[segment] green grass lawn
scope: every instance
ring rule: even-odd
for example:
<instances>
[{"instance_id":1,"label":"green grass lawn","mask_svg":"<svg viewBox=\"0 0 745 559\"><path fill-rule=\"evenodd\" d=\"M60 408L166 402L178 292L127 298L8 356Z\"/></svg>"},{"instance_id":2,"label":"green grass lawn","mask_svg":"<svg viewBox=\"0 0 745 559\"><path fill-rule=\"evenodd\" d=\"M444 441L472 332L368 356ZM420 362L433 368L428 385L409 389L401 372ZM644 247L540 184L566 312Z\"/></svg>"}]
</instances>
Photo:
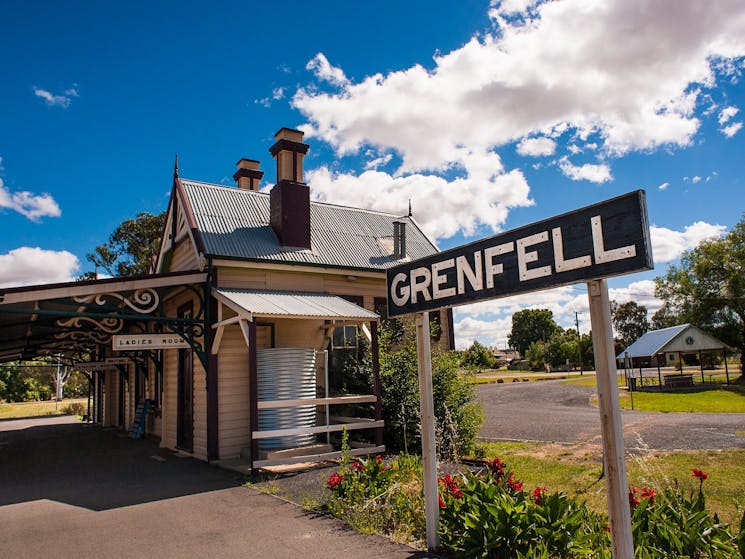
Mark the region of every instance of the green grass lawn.
<instances>
[{"instance_id":1,"label":"green grass lawn","mask_svg":"<svg viewBox=\"0 0 745 559\"><path fill-rule=\"evenodd\" d=\"M745 387L737 385L684 389L678 389L666 392L657 392L635 391L633 395L633 409L640 411L667 412L700 412L723 413L745 413ZM620 403L622 409L632 409L632 394L623 389L620 393ZM593 377L565 381L572 384L595 387L597 380ZM625 379L619 375L618 380L619 386L625 386Z\"/></svg>"},{"instance_id":2,"label":"green grass lawn","mask_svg":"<svg viewBox=\"0 0 745 559\"><path fill-rule=\"evenodd\" d=\"M651 453L644 456L626 458L629 485L654 487L658 491L678 484L686 492L698 490L698 481L690 477L695 466L703 470L710 476L703 485L709 509L718 513L722 521L734 524L739 522L745 508L745 450L733 450ZM528 490L544 486L550 491L563 491L570 495L580 495L594 510L606 512L607 508L605 481L599 478L601 471L601 457L598 447L582 447L578 445L554 445L539 443L490 443L482 445L487 458L498 456L503 459Z\"/></svg>"},{"instance_id":3,"label":"green grass lawn","mask_svg":"<svg viewBox=\"0 0 745 559\"><path fill-rule=\"evenodd\" d=\"M54 401L7 403L0 403L0 419L14 419L32 417L62 415L65 413L63 409L73 402L78 402L87 406L87 398L77 398L75 399L66 399L58 403Z\"/></svg>"}]
</instances>

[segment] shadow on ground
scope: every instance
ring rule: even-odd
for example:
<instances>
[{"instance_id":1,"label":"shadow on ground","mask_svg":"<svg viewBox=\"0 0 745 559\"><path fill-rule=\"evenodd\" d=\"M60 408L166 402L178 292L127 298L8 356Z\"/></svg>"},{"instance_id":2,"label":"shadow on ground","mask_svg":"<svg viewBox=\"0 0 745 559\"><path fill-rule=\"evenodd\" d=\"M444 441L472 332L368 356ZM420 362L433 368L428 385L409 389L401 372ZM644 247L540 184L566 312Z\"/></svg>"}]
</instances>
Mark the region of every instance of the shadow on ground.
<instances>
[{"instance_id":1,"label":"shadow on ground","mask_svg":"<svg viewBox=\"0 0 745 559\"><path fill-rule=\"evenodd\" d=\"M64 424L44 424L0 432L0 471L2 475L0 486L0 506L43 499L47 499L97 511L105 510L238 486L244 482L242 477L160 448L154 440L130 440L125 433L80 423Z\"/></svg>"}]
</instances>

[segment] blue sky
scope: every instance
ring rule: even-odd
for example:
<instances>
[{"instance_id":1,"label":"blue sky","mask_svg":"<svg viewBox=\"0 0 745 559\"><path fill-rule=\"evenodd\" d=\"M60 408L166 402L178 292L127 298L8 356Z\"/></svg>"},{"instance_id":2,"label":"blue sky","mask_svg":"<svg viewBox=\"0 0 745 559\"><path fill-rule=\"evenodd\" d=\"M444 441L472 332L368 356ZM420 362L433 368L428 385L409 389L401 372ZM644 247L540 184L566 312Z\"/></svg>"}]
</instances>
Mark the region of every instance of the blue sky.
<instances>
[{"instance_id":1,"label":"blue sky","mask_svg":"<svg viewBox=\"0 0 745 559\"><path fill-rule=\"evenodd\" d=\"M647 191L656 271L611 279L612 296L620 301L632 299L656 310L651 280L701 239L724 233L741 218L745 209L743 188L745 9L741 1L706 3L698 1L586 0L471 2L284 3L280 8L266 3L177 3L23 2L4 7L0 28L0 286L66 281L91 268L84 255L106 239L117 224L141 211L160 212L166 207L175 153L179 155L181 176L231 185L235 162L242 157L260 159L269 185L274 178L269 148L275 131L283 126L303 128L311 150L306 160L307 178L316 199L403 213L410 198L415 218L443 249L641 188ZM579 311L582 330L590 329L584 285L459 308L456 312L457 344L464 347L474 339L503 347L512 312L528 306L548 307L565 327Z\"/></svg>"}]
</instances>

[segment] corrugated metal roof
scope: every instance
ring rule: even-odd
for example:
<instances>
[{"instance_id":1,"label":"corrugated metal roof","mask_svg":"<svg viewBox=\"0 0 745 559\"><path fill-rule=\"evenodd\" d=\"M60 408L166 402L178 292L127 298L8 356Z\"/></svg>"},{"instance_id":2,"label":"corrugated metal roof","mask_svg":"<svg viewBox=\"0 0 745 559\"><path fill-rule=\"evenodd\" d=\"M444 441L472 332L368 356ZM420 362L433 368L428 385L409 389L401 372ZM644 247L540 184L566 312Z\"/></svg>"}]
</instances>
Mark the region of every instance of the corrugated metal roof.
<instances>
[{"instance_id":1,"label":"corrugated metal roof","mask_svg":"<svg viewBox=\"0 0 745 559\"><path fill-rule=\"evenodd\" d=\"M295 250L282 247L269 223L269 194L181 179L208 254L220 257L372 270L383 270L401 262L392 256L393 240L393 220L406 222L406 250L408 259L416 259L436 253L437 249L411 218L367 210L311 201L311 250Z\"/></svg>"},{"instance_id":2,"label":"corrugated metal roof","mask_svg":"<svg viewBox=\"0 0 745 559\"><path fill-rule=\"evenodd\" d=\"M235 311L241 313L240 309L256 317L305 318L311 319L368 321L380 319L378 315L340 297L326 293L300 292L290 292L270 290L250 290L213 288L213 292L219 300L232 307Z\"/></svg>"},{"instance_id":3,"label":"corrugated metal roof","mask_svg":"<svg viewBox=\"0 0 745 559\"><path fill-rule=\"evenodd\" d=\"M616 357L616 359L625 359L627 352L629 358L644 357L648 357L656 355L678 335L690 326L689 324L684 324L676 326L649 332L646 333L630 346Z\"/></svg>"}]
</instances>

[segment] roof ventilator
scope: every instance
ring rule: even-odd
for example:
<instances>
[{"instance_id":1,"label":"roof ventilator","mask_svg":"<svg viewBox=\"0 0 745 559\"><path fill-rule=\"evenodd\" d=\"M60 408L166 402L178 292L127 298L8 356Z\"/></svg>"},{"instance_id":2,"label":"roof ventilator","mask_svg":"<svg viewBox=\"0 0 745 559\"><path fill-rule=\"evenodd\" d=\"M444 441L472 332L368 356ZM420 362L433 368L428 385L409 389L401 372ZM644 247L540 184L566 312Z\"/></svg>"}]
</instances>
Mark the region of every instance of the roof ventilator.
<instances>
[{"instance_id":1,"label":"roof ventilator","mask_svg":"<svg viewBox=\"0 0 745 559\"><path fill-rule=\"evenodd\" d=\"M397 259L406 258L406 223L401 221L393 221L394 233L394 251L393 256Z\"/></svg>"}]
</instances>

